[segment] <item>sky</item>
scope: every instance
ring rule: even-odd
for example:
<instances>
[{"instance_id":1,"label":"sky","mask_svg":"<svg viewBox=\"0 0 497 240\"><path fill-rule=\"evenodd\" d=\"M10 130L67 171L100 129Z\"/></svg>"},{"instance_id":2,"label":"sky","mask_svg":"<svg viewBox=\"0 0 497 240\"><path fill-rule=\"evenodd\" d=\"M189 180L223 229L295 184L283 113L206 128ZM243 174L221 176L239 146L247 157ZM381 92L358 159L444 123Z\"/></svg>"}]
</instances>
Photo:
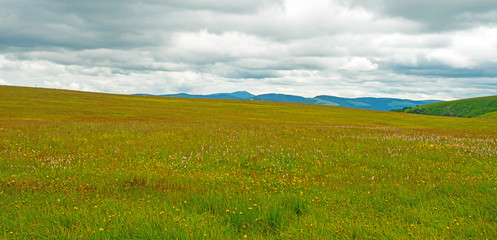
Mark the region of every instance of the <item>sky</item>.
<instances>
[{"instance_id":1,"label":"sky","mask_svg":"<svg viewBox=\"0 0 497 240\"><path fill-rule=\"evenodd\" d=\"M492 95L497 95L497 0L228 0L94 0L76 1L54 0L1 0L0 5L0 85L28 86L126 94L144 93L153 94L167 94L183 92L194 94L246 91L256 94L280 93L304 96L328 95L344 97L392 97L422 100L432 99L449 100Z\"/></svg>"}]
</instances>

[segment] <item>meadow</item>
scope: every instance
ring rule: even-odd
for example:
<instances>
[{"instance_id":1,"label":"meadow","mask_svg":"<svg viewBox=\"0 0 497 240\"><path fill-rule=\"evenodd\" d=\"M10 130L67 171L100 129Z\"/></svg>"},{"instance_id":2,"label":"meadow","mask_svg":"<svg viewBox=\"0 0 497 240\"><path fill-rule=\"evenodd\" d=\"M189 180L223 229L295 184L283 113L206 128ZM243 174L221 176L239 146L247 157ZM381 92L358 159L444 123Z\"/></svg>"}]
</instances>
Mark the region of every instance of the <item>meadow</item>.
<instances>
[{"instance_id":1,"label":"meadow","mask_svg":"<svg viewBox=\"0 0 497 240\"><path fill-rule=\"evenodd\" d=\"M467 119L372 111L315 105L249 101L168 98L102 94L57 90L0 86L0 238L9 239L497 239L497 121L490 119Z\"/></svg>"}]
</instances>

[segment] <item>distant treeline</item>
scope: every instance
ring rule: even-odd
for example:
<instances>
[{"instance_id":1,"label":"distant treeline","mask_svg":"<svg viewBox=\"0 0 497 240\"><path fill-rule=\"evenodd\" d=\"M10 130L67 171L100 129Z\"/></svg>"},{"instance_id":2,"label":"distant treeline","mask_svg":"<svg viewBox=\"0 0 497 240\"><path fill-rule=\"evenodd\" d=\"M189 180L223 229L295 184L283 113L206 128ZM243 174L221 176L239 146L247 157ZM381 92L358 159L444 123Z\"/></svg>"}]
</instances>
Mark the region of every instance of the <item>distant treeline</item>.
<instances>
[{"instance_id":1,"label":"distant treeline","mask_svg":"<svg viewBox=\"0 0 497 240\"><path fill-rule=\"evenodd\" d=\"M452 112L448 109L445 109L445 111L430 112L426 109L422 107L417 106L415 107L405 107L401 109L395 109L390 111L395 112L400 112L416 114L427 115L445 116L452 117L469 117L464 115L466 114L461 113L456 114L456 113Z\"/></svg>"},{"instance_id":2,"label":"distant treeline","mask_svg":"<svg viewBox=\"0 0 497 240\"><path fill-rule=\"evenodd\" d=\"M425 112L427 111L423 108L419 108L419 106L414 106L416 107L405 107L401 109L394 109L390 111L395 112L401 112L408 113L419 114L428 115Z\"/></svg>"}]
</instances>

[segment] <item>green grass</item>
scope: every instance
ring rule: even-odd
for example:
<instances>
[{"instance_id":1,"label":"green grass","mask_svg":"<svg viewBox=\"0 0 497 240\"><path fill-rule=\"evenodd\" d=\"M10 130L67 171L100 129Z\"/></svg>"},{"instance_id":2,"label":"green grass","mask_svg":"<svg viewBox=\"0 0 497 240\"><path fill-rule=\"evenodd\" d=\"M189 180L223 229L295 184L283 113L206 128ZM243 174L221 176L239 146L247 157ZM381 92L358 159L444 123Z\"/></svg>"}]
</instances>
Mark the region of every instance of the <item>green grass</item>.
<instances>
[{"instance_id":1,"label":"green grass","mask_svg":"<svg viewBox=\"0 0 497 240\"><path fill-rule=\"evenodd\" d=\"M164 98L100 94L57 90L10 87L0 87L0 238L9 239L327 239L495 239L497 235L497 121L489 119L465 119L382 112L313 105L251 101Z\"/></svg>"},{"instance_id":2,"label":"green grass","mask_svg":"<svg viewBox=\"0 0 497 240\"><path fill-rule=\"evenodd\" d=\"M497 109L497 96L488 96L490 97L485 97L460 100L430 104L412 108L413 109L407 109L404 111L411 113L417 113L429 115L444 116L462 117L473 118L483 118L496 119Z\"/></svg>"},{"instance_id":3,"label":"green grass","mask_svg":"<svg viewBox=\"0 0 497 240\"><path fill-rule=\"evenodd\" d=\"M481 118L488 119L497 119L497 111L488 113L482 115Z\"/></svg>"}]
</instances>

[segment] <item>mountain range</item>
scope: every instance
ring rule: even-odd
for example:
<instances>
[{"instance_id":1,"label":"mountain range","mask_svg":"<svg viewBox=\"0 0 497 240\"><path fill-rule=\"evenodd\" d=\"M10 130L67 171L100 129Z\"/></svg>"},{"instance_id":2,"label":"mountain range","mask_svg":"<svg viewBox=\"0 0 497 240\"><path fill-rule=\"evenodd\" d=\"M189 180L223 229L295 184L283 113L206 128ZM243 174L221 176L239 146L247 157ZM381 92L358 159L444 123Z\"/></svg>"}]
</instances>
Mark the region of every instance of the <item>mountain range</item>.
<instances>
[{"instance_id":1,"label":"mountain range","mask_svg":"<svg viewBox=\"0 0 497 240\"><path fill-rule=\"evenodd\" d=\"M313 104L357 108L384 111L389 111L395 109L401 109L405 107L413 107L432 103L443 102L439 100L423 100L419 101L415 100L391 98L374 98L370 97L358 98L345 98L332 96L322 95L310 98L294 95L280 94L272 93L268 94L254 95L245 91L236 91L238 92L226 93L220 93L205 95L194 95L183 93L162 95L138 94L139 95L157 96L166 97L195 98L231 99L271 101L280 102L289 102Z\"/></svg>"}]
</instances>

